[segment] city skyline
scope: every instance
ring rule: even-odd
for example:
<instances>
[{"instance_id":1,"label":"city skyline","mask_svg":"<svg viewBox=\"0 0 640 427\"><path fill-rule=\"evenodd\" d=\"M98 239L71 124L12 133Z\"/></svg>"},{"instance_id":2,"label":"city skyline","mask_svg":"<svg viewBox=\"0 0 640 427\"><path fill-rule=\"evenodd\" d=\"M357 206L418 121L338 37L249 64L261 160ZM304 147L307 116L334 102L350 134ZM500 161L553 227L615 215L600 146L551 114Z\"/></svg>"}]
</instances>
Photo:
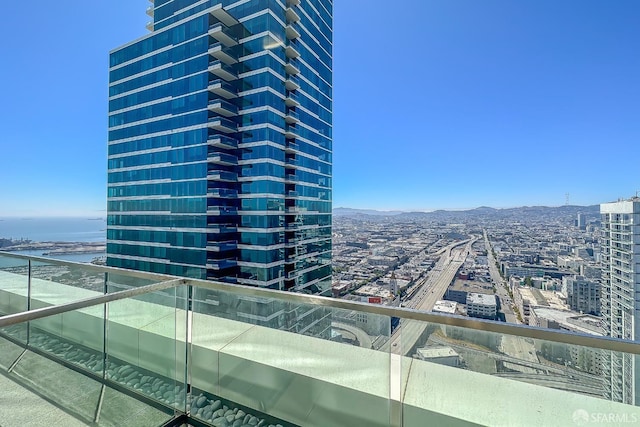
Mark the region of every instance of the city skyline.
<instances>
[{"instance_id":1,"label":"city skyline","mask_svg":"<svg viewBox=\"0 0 640 427\"><path fill-rule=\"evenodd\" d=\"M639 85L640 59L633 54L640 31L632 22L640 7L631 1L605 5L598 2L541 2L522 4L496 1L479 4L464 1L428 3L414 1L403 9L411 8L401 35L370 31L389 23L384 6L362 8L356 1L335 4L335 38L334 191L333 206L387 210L461 209L481 206L564 205L569 192L570 204L591 205L631 196L636 190L633 163L639 149L634 144L640 134L637 122ZM70 1L63 5L44 4L37 8L12 3L6 12L13 17L1 33L6 39L23 39L23 43L3 45L3 54L13 59L0 72L6 101L2 108L3 151L0 179L13 184L0 190L0 216L100 215L106 211L106 160L107 59L110 48L145 35L147 1L139 0L93 5L92 20L85 19L86 5ZM40 34L47 34L45 50ZM361 19L348 19L357 12Z\"/></svg>"}]
</instances>

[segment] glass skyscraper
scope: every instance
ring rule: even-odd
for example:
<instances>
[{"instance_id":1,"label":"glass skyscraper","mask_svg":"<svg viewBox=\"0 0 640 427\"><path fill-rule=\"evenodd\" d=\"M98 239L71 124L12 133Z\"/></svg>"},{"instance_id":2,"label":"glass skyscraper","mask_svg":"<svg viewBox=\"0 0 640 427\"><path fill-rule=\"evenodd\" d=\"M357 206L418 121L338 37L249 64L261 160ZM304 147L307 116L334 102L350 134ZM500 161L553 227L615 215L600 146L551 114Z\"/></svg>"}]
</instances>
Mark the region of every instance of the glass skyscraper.
<instances>
[{"instance_id":1,"label":"glass skyscraper","mask_svg":"<svg viewBox=\"0 0 640 427\"><path fill-rule=\"evenodd\" d=\"M117 267L311 293L326 293L330 290L331 262L332 122L332 0L155 0L146 12L154 19L147 25L151 33L110 52L109 95L107 265Z\"/></svg>"}]
</instances>

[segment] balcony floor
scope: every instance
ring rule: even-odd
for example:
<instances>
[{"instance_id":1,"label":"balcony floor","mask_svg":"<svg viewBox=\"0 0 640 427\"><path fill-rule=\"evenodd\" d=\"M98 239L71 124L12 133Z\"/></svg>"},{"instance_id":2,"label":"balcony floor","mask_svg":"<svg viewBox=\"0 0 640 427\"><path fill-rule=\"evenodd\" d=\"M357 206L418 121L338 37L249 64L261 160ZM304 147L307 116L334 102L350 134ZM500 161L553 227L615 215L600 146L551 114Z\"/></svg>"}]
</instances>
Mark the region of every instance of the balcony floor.
<instances>
[{"instance_id":1,"label":"balcony floor","mask_svg":"<svg viewBox=\"0 0 640 427\"><path fill-rule=\"evenodd\" d=\"M35 353L27 352L11 373L7 373L7 368L20 353L21 349L10 341L0 338L0 422L3 427L21 427L26 425L38 427L114 426L132 425L139 426L158 426L168 421L170 416L134 398L107 387L104 396L98 424L93 422L99 399L101 384L94 380L60 365Z\"/></svg>"}]
</instances>

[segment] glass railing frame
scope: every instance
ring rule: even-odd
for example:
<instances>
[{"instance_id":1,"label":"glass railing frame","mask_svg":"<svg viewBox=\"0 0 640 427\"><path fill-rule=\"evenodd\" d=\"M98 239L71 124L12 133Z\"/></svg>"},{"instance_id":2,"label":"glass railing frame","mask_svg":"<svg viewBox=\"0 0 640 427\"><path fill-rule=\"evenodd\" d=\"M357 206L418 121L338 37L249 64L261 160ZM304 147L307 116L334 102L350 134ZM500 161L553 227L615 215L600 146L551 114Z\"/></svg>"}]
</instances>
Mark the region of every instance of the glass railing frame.
<instances>
[{"instance_id":1,"label":"glass railing frame","mask_svg":"<svg viewBox=\"0 0 640 427\"><path fill-rule=\"evenodd\" d=\"M426 312L413 309L378 305L312 295L288 292L214 281L186 278L101 266L0 252L1 256L29 261L53 264L104 273L108 273L153 280L155 284L63 304L5 316L0 318L0 327L24 321L34 320L43 316L59 314L69 310L101 304L176 286L188 286L191 290L195 287L221 291L254 298L275 298L283 301L307 305L353 311L406 320L423 322L438 325L458 327L480 332L487 332L571 345L587 347L593 349L619 352L640 356L640 343L613 338L595 336L571 332L538 328L530 326L509 324L500 322L439 313Z\"/></svg>"}]
</instances>

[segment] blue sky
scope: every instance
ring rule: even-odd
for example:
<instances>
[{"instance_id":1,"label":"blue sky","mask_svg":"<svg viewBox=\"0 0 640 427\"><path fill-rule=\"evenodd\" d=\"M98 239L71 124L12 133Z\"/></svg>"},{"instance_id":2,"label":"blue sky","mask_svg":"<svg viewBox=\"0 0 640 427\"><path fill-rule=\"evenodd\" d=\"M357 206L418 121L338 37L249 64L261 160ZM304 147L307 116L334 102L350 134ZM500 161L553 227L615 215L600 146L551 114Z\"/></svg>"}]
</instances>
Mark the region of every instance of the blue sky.
<instances>
[{"instance_id":1,"label":"blue sky","mask_svg":"<svg viewBox=\"0 0 640 427\"><path fill-rule=\"evenodd\" d=\"M337 0L334 5L334 206L387 209L469 208L481 206L562 205L568 192L571 204L594 204L632 195L639 189L638 164L640 149L640 2L633 0L599 1L452 0L391 2L379 0ZM107 70L109 50L145 34L147 0L38 2L10 2L3 9L7 18L0 28L1 46L0 88L3 100L0 111L0 216L93 215L106 209Z\"/></svg>"}]
</instances>

